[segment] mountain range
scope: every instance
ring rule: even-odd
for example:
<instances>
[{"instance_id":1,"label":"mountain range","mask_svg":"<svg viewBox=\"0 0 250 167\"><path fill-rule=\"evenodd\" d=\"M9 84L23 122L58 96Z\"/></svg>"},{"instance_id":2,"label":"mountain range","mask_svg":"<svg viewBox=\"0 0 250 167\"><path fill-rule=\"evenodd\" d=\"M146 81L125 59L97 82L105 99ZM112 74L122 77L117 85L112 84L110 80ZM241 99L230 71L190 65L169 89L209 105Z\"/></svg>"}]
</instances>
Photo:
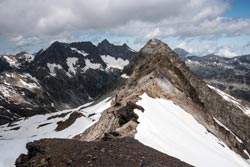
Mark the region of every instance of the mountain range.
<instances>
[{"instance_id":1,"label":"mountain range","mask_svg":"<svg viewBox=\"0 0 250 167\"><path fill-rule=\"evenodd\" d=\"M45 50L41 50L34 55L23 52L16 55L9 56L5 55L0 57L1 72L0 75L1 80L0 83L0 107L0 124L7 123L22 117L26 117L38 114L43 114L69 108L73 108L89 102L103 94L107 91L110 91L118 85L121 80L121 69L128 64L130 59L134 52L134 51L125 44L121 46L116 46L105 40L96 46L89 42L80 42L67 44L65 43L55 42Z\"/></svg>"},{"instance_id":2,"label":"mountain range","mask_svg":"<svg viewBox=\"0 0 250 167\"><path fill-rule=\"evenodd\" d=\"M223 57L216 55L212 54L203 56L197 56L193 55L181 48L177 48L173 50L180 56L182 60L186 62L186 64L194 74L205 80L206 82L233 96L238 98L249 102L250 100L250 55L245 55L229 58Z\"/></svg>"},{"instance_id":3,"label":"mountain range","mask_svg":"<svg viewBox=\"0 0 250 167\"><path fill-rule=\"evenodd\" d=\"M168 45L157 39L153 39L148 41L140 51L136 52L125 44L118 46L104 40L96 46L89 42L65 43L55 42L45 50L41 50L33 55L24 52L11 56L4 55L0 57L1 71L0 75L1 81L0 104L1 108L0 145L2 157L0 161L0 166L13 166L16 158L15 166L29 166L140 166L223 166L231 167L240 166L249 166L250 142L250 109L248 92L249 86L249 55L237 57L231 59L210 55L202 57L193 56L184 50L178 49L172 50ZM13 147L12 151L7 149Z\"/></svg>"}]
</instances>

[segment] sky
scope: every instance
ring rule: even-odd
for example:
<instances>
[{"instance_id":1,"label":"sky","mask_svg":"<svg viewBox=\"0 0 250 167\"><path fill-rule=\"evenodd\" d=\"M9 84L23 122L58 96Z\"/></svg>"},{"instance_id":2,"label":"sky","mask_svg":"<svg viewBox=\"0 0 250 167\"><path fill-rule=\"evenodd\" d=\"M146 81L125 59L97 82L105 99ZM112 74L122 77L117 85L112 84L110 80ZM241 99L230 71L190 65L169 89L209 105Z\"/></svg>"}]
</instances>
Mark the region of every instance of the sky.
<instances>
[{"instance_id":1,"label":"sky","mask_svg":"<svg viewBox=\"0 0 250 167\"><path fill-rule=\"evenodd\" d=\"M84 41L91 41L96 44L104 39L108 39L112 43L120 45L127 43L132 49L139 50L150 38L157 38L165 42L172 48L180 47L196 55L216 54L227 57L232 57L241 55L250 54L250 0L135 0L93 0L89 1L83 0L27 0L23 1L17 0L0 0L0 54L13 54L22 51L26 51L33 53L43 48L46 49L49 45L55 41L67 42Z\"/></svg>"}]
</instances>

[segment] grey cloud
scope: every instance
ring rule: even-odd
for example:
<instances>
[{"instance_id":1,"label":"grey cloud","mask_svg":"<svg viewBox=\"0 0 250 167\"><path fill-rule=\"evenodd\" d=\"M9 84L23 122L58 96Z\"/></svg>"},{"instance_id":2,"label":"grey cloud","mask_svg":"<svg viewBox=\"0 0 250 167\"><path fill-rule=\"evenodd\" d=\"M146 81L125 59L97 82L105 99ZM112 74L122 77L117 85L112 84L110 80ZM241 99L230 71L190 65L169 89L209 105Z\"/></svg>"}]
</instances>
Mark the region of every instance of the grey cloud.
<instances>
[{"instance_id":1,"label":"grey cloud","mask_svg":"<svg viewBox=\"0 0 250 167\"><path fill-rule=\"evenodd\" d=\"M250 34L250 29L245 27L250 27L250 19L227 19L219 17L223 12L229 8L229 3L225 0L140 0L93 0L89 1L81 0L27 0L23 1L17 0L2 0L0 3L0 36L10 37L17 36L21 34L50 35L57 35L65 32L76 31L109 31L113 33L140 36L146 39L155 36L161 37L172 36L194 36L221 33L235 34L239 33Z\"/></svg>"}]
</instances>

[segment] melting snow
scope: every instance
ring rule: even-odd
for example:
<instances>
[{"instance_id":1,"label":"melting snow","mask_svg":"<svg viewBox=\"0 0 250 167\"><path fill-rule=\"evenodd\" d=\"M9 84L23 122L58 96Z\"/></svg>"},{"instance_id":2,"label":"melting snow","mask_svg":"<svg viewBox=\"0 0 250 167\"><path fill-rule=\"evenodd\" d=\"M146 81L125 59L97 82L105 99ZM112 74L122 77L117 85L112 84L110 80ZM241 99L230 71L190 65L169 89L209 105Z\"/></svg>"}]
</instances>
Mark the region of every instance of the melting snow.
<instances>
[{"instance_id":1,"label":"melting snow","mask_svg":"<svg viewBox=\"0 0 250 167\"><path fill-rule=\"evenodd\" d=\"M29 62L29 63L33 61L35 56L30 54L24 54L25 58L25 61Z\"/></svg>"},{"instance_id":2,"label":"melting snow","mask_svg":"<svg viewBox=\"0 0 250 167\"><path fill-rule=\"evenodd\" d=\"M5 60L9 63L11 67L14 67L19 68L20 64L18 64L16 59L14 58L16 57L4 56Z\"/></svg>"},{"instance_id":3,"label":"melting snow","mask_svg":"<svg viewBox=\"0 0 250 167\"><path fill-rule=\"evenodd\" d=\"M49 68L50 74L50 75L55 77L56 75L55 68L60 69L62 69L62 66L58 64L52 63L54 64L47 63L47 67Z\"/></svg>"},{"instance_id":4,"label":"melting snow","mask_svg":"<svg viewBox=\"0 0 250 167\"><path fill-rule=\"evenodd\" d=\"M109 98L107 98L95 105L91 105L91 103L86 104L75 109L70 109L50 114L33 116L27 119L23 119L17 122L15 122L15 126L11 127L7 127L7 124L0 126L0 135L1 133L0 142L0 156L1 154L0 163L1 167L7 166L9 167L14 166L15 159L22 153L27 153L25 146L27 142L29 142L43 138L70 138L84 131L89 127L99 120L102 111L103 111L110 106ZM81 114L82 113L87 117L82 117L77 119L71 126L63 130L58 132L54 131L57 126L57 122L66 120L70 114L63 118L56 118L49 120L47 120L48 117L60 114L69 112L78 111L83 107L88 107L80 110ZM38 128L37 127L42 124L46 124L47 123L52 123L45 126ZM17 130L9 130L15 127L21 127ZM88 115L92 114L95 113L90 119Z\"/></svg>"},{"instance_id":5,"label":"melting snow","mask_svg":"<svg viewBox=\"0 0 250 167\"><path fill-rule=\"evenodd\" d=\"M175 104L171 101L163 99L154 99L145 94L141 96L142 99L136 104L143 106L145 110L144 113L137 110L136 111L139 117L139 124L137 128L137 133L134 137L144 144L158 150L171 156L175 157L192 165L200 167L222 166L229 167L249 167L249 165L246 160L245 160L237 154L229 149L225 144L221 145L222 141L213 135L207 132L205 128L194 119L191 115Z\"/></svg>"},{"instance_id":6,"label":"melting snow","mask_svg":"<svg viewBox=\"0 0 250 167\"><path fill-rule=\"evenodd\" d=\"M107 64L107 68L114 68L123 69L129 62L128 60L124 60L120 58L116 59L113 57L109 55L101 55L101 57L106 64Z\"/></svg>"},{"instance_id":7,"label":"melting snow","mask_svg":"<svg viewBox=\"0 0 250 167\"><path fill-rule=\"evenodd\" d=\"M20 78L20 82L23 86L24 87L28 89L33 88L37 88L38 86L34 83L28 83L24 81L21 79Z\"/></svg>"},{"instance_id":8,"label":"melting snow","mask_svg":"<svg viewBox=\"0 0 250 167\"><path fill-rule=\"evenodd\" d=\"M130 77L126 74L122 74L121 77L124 78L128 78Z\"/></svg>"},{"instance_id":9,"label":"melting snow","mask_svg":"<svg viewBox=\"0 0 250 167\"><path fill-rule=\"evenodd\" d=\"M72 50L84 56L85 57L89 54L84 51L80 50L79 50L76 48L71 47L71 51Z\"/></svg>"},{"instance_id":10,"label":"melting snow","mask_svg":"<svg viewBox=\"0 0 250 167\"><path fill-rule=\"evenodd\" d=\"M77 61L78 61L78 58L74 57L70 57L68 58L67 59L67 64L69 68L68 72L73 72L71 73L76 74L76 72L74 66L75 66Z\"/></svg>"},{"instance_id":11,"label":"melting snow","mask_svg":"<svg viewBox=\"0 0 250 167\"><path fill-rule=\"evenodd\" d=\"M84 72L88 70L89 69L99 69L103 66L100 64L92 63L89 59L85 59L85 65L86 65L83 69Z\"/></svg>"}]
</instances>

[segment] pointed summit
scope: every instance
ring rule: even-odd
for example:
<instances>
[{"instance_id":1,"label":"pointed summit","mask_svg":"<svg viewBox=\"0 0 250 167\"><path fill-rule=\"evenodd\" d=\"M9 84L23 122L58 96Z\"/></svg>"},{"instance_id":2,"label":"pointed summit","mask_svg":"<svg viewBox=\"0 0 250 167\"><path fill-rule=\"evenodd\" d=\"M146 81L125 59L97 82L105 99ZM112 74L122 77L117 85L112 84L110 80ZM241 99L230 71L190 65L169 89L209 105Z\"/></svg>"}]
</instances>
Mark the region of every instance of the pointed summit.
<instances>
[{"instance_id":1,"label":"pointed summit","mask_svg":"<svg viewBox=\"0 0 250 167\"><path fill-rule=\"evenodd\" d=\"M124 43L123 45L116 45L112 44L106 39L104 39L100 44L99 42L98 47L102 50L104 50L108 54L113 57L117 59L120 58L124 60L130 60L132 56L133 54L134 56L135 51L132 50L128 45Z\"/></svg>"},{"instance_id":2,"label":"pointed summit","mask_svg":"<svg viewBox=\"0 0 250 167\"><path fill-rule=\"evenodd\" d=\"M101 43L106 44L110 44L110 43L107 39L103 39L105 40L101 41Z\"/></svg>"},{"instance_id":3,"label":"pointed summit","mask_svg":"<svg viewBox=\"0 0 250 167\"><path fill-rule=\"evenodd\" d=\"M167 52L171 51L170 47L165 43L160 40L156 39L152 39L150 40L146 43L146 44L141 50L141 52L148 54L152 54L159 51L159 52L163 52L167 53Z\"/></svg>"}]
</instances>

